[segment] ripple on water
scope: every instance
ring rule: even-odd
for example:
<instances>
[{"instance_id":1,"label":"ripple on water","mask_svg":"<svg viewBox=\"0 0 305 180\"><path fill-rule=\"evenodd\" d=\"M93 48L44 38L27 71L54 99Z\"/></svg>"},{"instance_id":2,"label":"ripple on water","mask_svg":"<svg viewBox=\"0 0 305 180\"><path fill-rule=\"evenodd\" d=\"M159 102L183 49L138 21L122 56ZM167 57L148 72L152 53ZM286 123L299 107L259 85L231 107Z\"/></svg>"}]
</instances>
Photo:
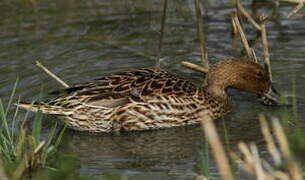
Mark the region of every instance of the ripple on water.
<instances>
[{"instance_id":1,"label":"ripple on water","mask_svg":"<svg viewBox=\"0 0 305 180\"><path fill-rule=\"evenodd\" d=\"M127 47L155 58L158 47L158 32L160 27L161 1L142 1L126 0L123 4L121 0L79 1L66 0L42 1L37 4L36 10L16 0L11 0L15 3L0 2L0 13L4 19L0 23L0 93L2 100L6 102L14 82L19 77L17 93L23 100L34 100L39 98L39 94L43 86L43 96L48 97L47 92L62 87L52 80L34 65L36 60L40 61L69 84L87 81L94 78L128 69L140 67L154 67L154 61L137 55L121 47ZM136 179L192 179L196 173L200 172L201 157L208 153L200 127L195 126L137 133L123 133L119 135L88 135L72 131L67 131L64 144L69 144L61 150L75 156L80 165L76 172L84 175L88 175L95 179L99 179L109 173L124 175ZM291 96L296 95L292 92L293 82L296 82L296 94L301 102L304 97L305 80L304 75L305 66L304 62L305 42L303 18L286 18L292 6L281 6L281 16L279 20L267 23L270 52L274 81L281 91ZM197 35L193 1L170 1L164 39L162 55L164 59L161 64L162 68L171 70L184 77L188 77L199 84L202 75L183 68L179 65L180 61L185 60L200 64L200 56ZM291 114L291 108L275 108L263 107L256 101L256 97L245 93L232 92L236 111L217 122L218 131L224 140L226 132L232 144L241 140L254 141L261 144L260 128L257 121L257 113L262 112L278 115L283 113ZM205 16L205 29L207 33L207 47L211 65L219 60L239 56L240 47L233 50L231 36L231 0L210 1ZM217 179L219 175L209 153L209 169L212 179ZM304 106L300 105L298 110L299 120L304 121ZM260 10L265 13L270 13L270 3L262 2L267 7ZM246 26L249 40L257 35ZM257 48L257 55L261 59L263 54L262 48L258 43ZM246 175L241 173L237 176L247 180ZM56 118L47 116L46 121L52 121ZM49 131L45 127L44 134ZM264 153L264 148L259 149Z\"/></svg>"}]
</instances>

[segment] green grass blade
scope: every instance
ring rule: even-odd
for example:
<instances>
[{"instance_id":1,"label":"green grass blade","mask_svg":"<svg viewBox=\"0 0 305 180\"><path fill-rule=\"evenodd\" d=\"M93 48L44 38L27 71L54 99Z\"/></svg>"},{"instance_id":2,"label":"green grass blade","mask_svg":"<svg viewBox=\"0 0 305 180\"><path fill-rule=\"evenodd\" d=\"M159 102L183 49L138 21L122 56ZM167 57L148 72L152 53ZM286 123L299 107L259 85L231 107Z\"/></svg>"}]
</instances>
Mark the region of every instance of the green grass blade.
<instances>
[{"instance_id":1,"label":"green grass blade","mask_svg":"<svg viewBox=\"0 0 305 180\"><path fill-rule=\"evenodd\" d=\"M228 131L226 124L226 122L225 118L222 118L224 134L224 138L225 142L224 143L228 150L229 149L230 150L231 149L230 146L230 141L229 137L230 139Z\"/></svg>"},{"instance_id":2,"label":"green grass blade","mask_svg":"<svg viewBox=\"0 0 305 180\"><path fill-rule=\"evenodd\" d=\"M18 105L15 110L15 112L12 120L11 127L11 134L13 138L14 141L16 136L15 135L16 120L18 116L19 109Z\"/></svg>"},{"instance_id":3,"label":"green grass blade","mask_svg":"<svg viewBox=\"0 0 305 180\"><path fill-rule=\"evenodd\" d=\"M24 116L23 120L20 122L22 122L20 126L20 128L24 128L28 118L30 111L31 110L27 110L26 114Z\"/></svg>"},{"instance_id":4,"label":"green grass blade","mask_svg":"<svg viewBox=\"0 0 305 180\"><path fill-rule=\"evenodd\" d=\"M55 123L54 124L49 132L48 138L45 146L48 147L51 143L53 139L54 139L56 134L57 122Z\"/></svg>"},{"instance_id":5,"label":"green grass blade","mask_svg":"<svg viewBox=\"0 0 305 180\"><path fill-rule=\"evenodd\" d=\"M34 137L35 141L35 146L37 146L39 144L41 132L41 127L42 115L43 117L42 111L38 111L35 116L35 119L33 124L32 135Z\"/></svg>"},{"instance_id":6,"label":"green grass blade","mask_svg":"<svg viewBox=\"0 0 305 180\"><path fill-rule=\"evenodd\" d=\"M205 177L209 179L210 175L209 169L210 165L209 154L209 145L206 141L205 144L205 149L202 153L201 151L200 159L200 163L201 162L199 167L200 169L201 174L205 176Z\"/></svg>"},{"instance_id":7,"label":"green grass blade","mask_svg":"<svg viewBox=\"0 0 305 180\"><path fill-rule=\"evenodd\" d=\"M7 105L7 108L5 112L5 116L7 116L7 114L10 108L15 95L16 90L18 82L18 77L15 82L10 96L9 101Z\"/></svg>"},{"instance_id":8,"label":"green grass blade","mask_svg":"<svg viewBox=\"0 0 305 180\"><path fill-rule=\"evenodd\" d=\"M24 148L26 143L26 131L25 129L21 129L19 133L18 138L16 143L15 156L17 157L21 157L22 153L24 152Z\"/></svg>"},{"instance_id":9,"label":"green grass blade","mask_svg":"<svg viewBox=\"0 0 305 180\"><path fill-rule=\"evenodd\" d=\"M60 143L64 133L66 129L67 125L63 125L65 126L61 129L60 133L57 138L55 144L54 143L55 148L59 148L58 147Z\"/></svg>"},{"instance_id":10,"label":"green grass blade","mask_svg":"<svg viewBox=\"0 0 305 180\"><path fill-rule=\"evenodd\" d=\"M46 166L48 157L54 153L56 152L56 148L52 145L49 145L44 151L44 152L41 159L41 164L44 166Z\"/></svg>"},{"instance_id":11,"label":"green grass blade","mask_svg":"<svg viewBox=\"0 0 305 180\"><path fill-rule=\"evenodd\" d=\"M11 153L13 152L12 149L13 148L10 144L12 143L2 134L0 134L1 142L0 152L1 154L2 155L6 157L6 160L10 160L11 158Z\"/></svg>"},{"instance_id":12,"label":"green grass blade","mask_svg":"<svg viewBox=\"0 0 305 180\"><path fill-rule=\"evenodd\" d=\"M20 120L20 124L19 121L19 110L18 106L14 111L11 111L14 98L17 86L18 79L14 85L10 98L7 104L0 99L0 160L3 160L4 167L8 169L8 176L13 178L16 177L21 178L23 172L29 171L29 176L33 175L30 168L36 168L47 167L48 159L55 154L63 136L66 126L58 130L58 123L54 124L50 130L46 139L46 143L45 145L38 154L35 154L35 158L31 160L33 160L34 166L25 166L24 164L28 157L32 156L34 151L41 142L40 137L41 139L42 121L43 115L41 111L38 111L35 115L34 121L32 124L32 130L29 135L26 131L26 123L28 120L28 116L29 112L28 110ZM22 168L22 171L19 169Z\"/></svg>"},{"instance_id":13,"label":"green grass blade","mask_svg":"<svg viewBox=\"0 0 305 180\"><path fill-rule=\"evenodd\" d=\"M0 131L1 133L5 133L5 134L11 143L12 141L11 134L9 130L7 119L4 108L1 98L0 100L0 114L2 123L1 124L1 131Z\"/></svg>"},{"instance_id":14,"label":"green grass blade","mask_svg":"<svg viewBox=\"0 0 305 180\"><path fill-rule=\"evenodd\" d=\"M50 153L49 148L51 147L55 147L52 145L51 144L54 139L56 135L57 121L52 127L50 131L49 132L49 133L46 143L44 150L42 154L42 162L40 162L44 165L45 164L48 157Z\"/></svg>"}]
</instances>

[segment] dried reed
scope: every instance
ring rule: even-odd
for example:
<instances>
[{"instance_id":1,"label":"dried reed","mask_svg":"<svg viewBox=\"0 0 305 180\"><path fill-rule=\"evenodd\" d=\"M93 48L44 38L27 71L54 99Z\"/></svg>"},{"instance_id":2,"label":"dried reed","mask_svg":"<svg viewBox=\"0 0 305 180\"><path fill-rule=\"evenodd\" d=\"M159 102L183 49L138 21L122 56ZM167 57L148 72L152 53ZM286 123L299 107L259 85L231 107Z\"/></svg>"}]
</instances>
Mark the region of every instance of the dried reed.
<instances>
[{"instance_id":1,"label":"dried reed","mask_svg":"<svg viewBox=\"0 0 305 180\"><path fill-rule=\"evenodd\" d=\"M291 3L300 4L298 3L305 2L304 0L280 0L280 2Z\"/></svg>"},{"instance_id":2,"label":"dried reed","mask_svg":"<svg viewBox=\"0 0 305 180\"><path fill-rule=\"evenodd\" d=\"M287 17L289 18L294 15L297 14L297 13L300 9L304 7L305 3L305 1L303 0L299 0L299 2L295 8L289 13Z\"/></svg>"},{"instance_id":3,"label":"dried reed","mask_svg":"<svg viewBox=\"0 0 305 180\"><path fill-rule=\"evenodd\" d=\"M69 85L67 84L57 76L55 74L50 71L38 61L36 61L36 66L40 67L42 70L43 70L54 79L58 82L65 88L69 88Z\"/></svg>"},{"instance_id":4,"label":"dried reed","mask_svg":"<svg viewBox=\"0 0 305 180\"><path fill-rule=\"evenodd\" d=\"M241 4L239 0L236 0L236 5L237 11L241 14L247 19L249 23L253 25L253 27L254 27L258 30L260 31L261 29L260 25L255 21L252 17L245 9Z\"/></svg>"},{"instance_id":5,"label":"dried reed","mask_svg":"<svg viewBox=\"0 0 305 180\"><path fill-rule=\"evenodd\" d=\"M270 58L268 43L266 27L266 24L268 17L264 16L260 16L260 25L253 19L242 5L239 0L237 0L236 3L236 11L235 13L234 11L232 23L233 21L233 25L237 26L238 31L240 34L241 39L244 47L246 51L247 56L257 62L257 58L254 49L252 49L249 45L244 32L243 32L240 21L237 15L237 13L244 16L253 27L261 34L262 44L263 48L264 62L266 69L268 72L271 80L272 80L272 76Z\"/></svg>"},{"instance_id":6,"label":"dried reed","mask_svg":"<svg viewBox=\"0 0 305 180\"><path fill-rule=\"evenodd\" d=\"M226 155L224 147L223 147L216 130L214 123L206 114L202 113L201 115L202 119L201 123L207 140L211 145L211 148L218 168L222 179L233 179L230 169L231 169L228 158L232 158L238 164L248 173L254 177L259 180L274 180L278 179L283 180L302 180L303 178L302 172L298 164L294 159L290 150L288 141L284 131L277 118L272 118L272 130L270 129L265 117L265 116L259 114L259 120L261 125L261 129L266 145L267 149L271 156L273 163L268 163L268 161L260 157L257 146L253 143L247 144L243 142L238 143L238 148L241 154L241 157L235 153L231 152L231 156ZM272 132L275 134L272 136Z\"/></svg>"},{"instance_id":7,"label":"dried reed","mask_svg":"<svg viewBox=\"0 0 305 180\"><path fill-rule=\"evenodd\" d=\"M202 112L201 111L200 116L202 118L201 122L202 128L205 134L206 138L208 142L211 146L213 155L215 159L220 172L221 178L223 180L233 180L233 176L231 170L231 169L228 158L226 155L224 148L217 133L217 131L213 121L207 113L208 112Z\"/></svg>"},{"instance_id":8,"label":"dried reed","mask_svg":"<svg viewBox=\"0 0 305 180\"><path fill-rule=\"evenodd\" d=\"M44 148L46 144L45 141L41 141L43 142L40 142L33 152L31 152L25 156L21 162L19 164L14 172L12 176L12 180L18 180L22 179L22 177L26 175L27 171L29 171L38 167L39 165L39 158L40 158ZM30 174L29 172L28 174Z\"/></svg>"},{"instance_id":9,"label":"dried reed","mask_svg":"<svg viewBox=\"0 0 305 180\"><path fill-rule=\"evenodd\" d=\"M209 71L208 69L198 65L191 63L187 61L182 61L181 64L186 67L195 71L200 72L205 74L209 72Z\"/></svg>"},{"instance_id":10,"label":"dried reed","mask_svg":"<svg viewBox=\"0 0 305 180\"><path fill-rule=\"evenodd\" d=\"M267 72L268 70L269 76L272 82L272 76L271 67L270 58L268 42L266 28L265 21L265 17L262 17L262 21L263 21L260 27L261 27L261 35L263 47L264 61Z\"/></svg>"},{"instance_id":11,"label":"dried reed","mask_svg":"<svg viewBox=\"0 0 305 180\"><path fill-rule=\"evenodd\" d=\"M236 11L235 12L234 10L232 19L233 23L233 26L237 26L233 28L236 28L240 36L241 40L246 52L247 57L252 60L254 59L252 53L252 51L249 45L248 41L241 25Z\"/></svg>"},{"instance_id":12,"label":"dried reed","mask_svg":"<svg viewBox=\"0 0 305 180\"><path fill-rule=\"evenodd\" d=\"M208 57L208 55L206 47L206 39L204 30L203 15L203 8L202 4L200 0L195 0L196 15L197 19L197 33L199 40L200 46L201 60L203 67L208 68L209 68Z\"/></svg>"},{"instance_id":13,"label":"dried reed","mask_svg":"<svg viewBox=\"0 0 305 180\"><path fill-rule=\"evenodd\" d=\"M183 66L198 72L200 72L204 74L208 73L209 69L208 57L208 53L206 47L206 39L204 30L203 15L203 8L202 4L200 0L195 0L196 15L197 21L196 20L197 28L197 33L199 41L200 52L201 56L201 62L203 66L200 66L186 61L182 61L181 64Z\"/></svg>"},{"instance_id":14,"label":"dried reed","mask_svg":"<svg viewBox=\"0 0 305 180\"><path fill-rule=\"evenodd\" d=\"M257 153L251 147L257 147L253 145L248 146L244 143L239 143L239 149L242 153L244 157L243 159L237 158L237 155L233 154L233 158L237 160L242 166L244 170L256 177L263 177L263 179L284 179L299 180L303 179L301 170L295 160L294 160L290 151L287 139L282 127L279 122L278 118L272 118L272 126L275 138L275 139L271 136L272 132L270 129L264 116L260 114L259 118L261 126L261 129L265 139L268 151L270 154L275 165L274 167L266 161L262 161ZM258 163L261 168L260 172L255 168ZM278 144L278 147L275 145Z\"/></svg>"},{"instance_id":15,"label":"dried reed","mask_svg":"<svg viewBox=\"0 0 305 180\"><path fill-rule=\"evenodd\" d=\"M159 39L158 46L158 50L156 62L156 69L159 69L160 67L161 61L162 45L164 33L165 24L166 20L167 10L167 0L164 0L162 15L161 24Z\"/></svg>"}]
</instances>

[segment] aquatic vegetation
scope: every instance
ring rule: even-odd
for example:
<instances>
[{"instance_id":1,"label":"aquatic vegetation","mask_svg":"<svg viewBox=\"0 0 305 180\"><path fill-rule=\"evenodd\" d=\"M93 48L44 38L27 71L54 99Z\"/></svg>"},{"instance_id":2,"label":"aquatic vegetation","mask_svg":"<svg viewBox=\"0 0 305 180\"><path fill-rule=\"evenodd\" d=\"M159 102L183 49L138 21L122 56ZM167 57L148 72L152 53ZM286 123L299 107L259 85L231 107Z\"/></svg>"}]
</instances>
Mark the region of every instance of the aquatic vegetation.
<instances>
[{"instance_id":1,"label":"aquatic vegetation","mask_svg":"<svg viewBox=\"0 0 305 180\"><path fill-rule=\"evenodd\" d=\"M1 54L2 63L9 66L2 72L1 89L1 95L6 95L9 78L16 77L16 67L23 68L28 66L32 57L37 57L60 74L66 69L67 79L72 79L74 71L81 70L72 66L82 67L87 64L93 65L78 75L91 75L95 76L94 72L107 70L111 73L122 68L139 66L152 66L143 60L143 64L131 63L146 59L162 59L161 68L178 69L176 62L186 59L199 64L199 54L204 47L202 40L199 48L194 46L195 42L206 37L211 60L231 57L233 49L238 51L242 48L238 44L230 50L229 16L231 9L219 3L230 4L230 1L209 1L212 5L207 7L209 12L204 12L204 16L197 13L197 29L200 21L207 17L205 27L210 34L199 33L196 38L195 10L193 1L169 1L167 12L166 31L164 29L166 14L162 15L163 23L161 29L159 44L157 44L155 31L159 30L158 4L163 1L127 1L123 3L119 1L104 1L82 2L69 0L64 2L58 0L52 1L28 1L4 0L1 4L7 4L1 8L5 18L1 25L2 29ZM267 23L268 33L261 31L261 35L270 40L270 57L275 60L272 64L275 70L274 79L282 84L286 77L301 70L303 59L302 20L289 22L286 18L284 20L276 23L279 27L274 27L274 22ZM37 175L32 179L77 179L79 173L91 174L92 167L81 161L82 167L77 166L69 157L61 157L54 149L45 159L45 164L40 162ZM295 157L299 160L304 156L305 144L302 128L296 125L296 116L303 120L302 107L293 106L294 117L289 117L286 124L284 118L280 116L284 127L293 125L293 130L285 129L291 153L296 152ZM36 128L27 126L23 132L16 126L13 137L23 137L19 141L27 145L25 156L30 152L41 151L39 145L42 139L48 139L41 134L41 121L35 121ZM11 178L22 158L16 162L15 153L7 153L0 159L11 159L13 164L11 168L7 162L1 162L3 167L0 171L1 177ZM121 169L131 171L133 167L149 176L150 171L159 171L148 166L140 166L141 162L132 166L117 167L112 161L108 163L115 169L113 179L120 179ZM234 141L234 137L243 138L243 134L248 130L235 130L236 134L230 134L230 130L225 132L225 144L232 147L223 147L227 150L236 149L229 141ZM35 90L21 89L30 96L35 94L38 82L45 82L40 76L22 80ZM206 162L202 170L208 174L209 169L214 169L214 165L209 158L208 144L203 150ZM242 50L247 56L253 53L250 48L256 48L259 59L263 54L262 46L250 44L253 37L249 36L250 47ZM7 152L14 152L14 146L10 146L9 141L2 141L1 148ZM252 144L240 145L249 152L257 159L256 151ZM243 23L250 22L242 20L242 26L247 34L254 36L256 31L249 30L249 26ZM242 118L234 117L234 123L227 121L228 127L238 121L244 121L247 125L249 117ZM11 120L14 115L14 111L9 111L7 115L9 131L12 126ZM102 168L102 179L110 179L104 172L104 166L97 165L92 168L98 169ZM36 137L40 136L33 146L29 143L27 136ZM303 74L299 73L299 91L302 92L302 80ZM260 29L262 24L259 17L256 17L256 29ZM227 156L233 173L234 171L233 157ZM258 146L259 155L265 157L264 147ZM162 162L156 162L163 157L159 155L155 159L155 167L160 166ZM260 140L256 136L256 130L251 129L253 138L255 142ZM270 169L266 169L264 162L260 156L264 172L269 173ZM269 10L268 1L258 1ZM248 165L249 163L236 160L245 167L254 167ZM188 159L187 163L196 164L196 160ZM104 148L96 147L98 152L105 152ZM142 157L137 157L140 162L149 160ZM159 54L154 57L157 46L159 45ZM175 169L175 167L169 166L160 171L167 172L169 167ZM287 169L272 172L288 173ZM200 67L199 71L207 73L207 69ZM49 167L50 159L56 171ZM39 111L36 118L41 120L42 116ZM34 73L27 70L27 78ZM34 122L34 118L28 118L26 122ZM112 61L122 65L106 64ZM122 161L129 157L131 153L127 153ZM6 102L3 106L3 111L7 111ZM266 108L272 115L273 108ZM172 59L176 59L175 63L168 63ZM173 148L172 153L176 153L177 149ZM243 5L251 1L242 1ZM298 39L296 43L291 43L294 39ZM82 149L86 152L90 152L90 149ZM95 158L94 155L84 159ZM19 4L30 4L25 7ZM137 143L129 149L133 150ZM172 161L168 164L172 165L176 163ZM285 86L284 90L291 92ZM48 126L44 131L50 131ZM42 144L42 150L47 146ZM266 155L268 160L272 156ZM115 156L108 156L112 160ZM161 55L161 46L164 48ZM74 153L69 151L68 156ZM214 175L211 171L210 178ZM122 56L115 58L117 54ZM196 11L201 9L197 6ZM54 129L55 134L59 131ZM286 17L287 13L281 15ZM176 134L169 134L170 137ZM280 151L279 146L275 147ZM161 154L164 149L160 149ZM245 110L241 109L240 113ZM5 135L6 139L10 138ZM239 159L243 160L240 155ZM238 179L235 174L234 178ZM185 71L181 70L181 74Z\"/></svg>"},{"instance_id":2,"label":"aquatic vegetation","mask_svg":"<svg viewBox=\"0 0 305 180\"><path fill-rule=\"evenodd\" d=\"M220 173L221 179L226 180L231 180L235 179L234 173L232 173L233 166L228 162L233 161L246 172L255 178L271 180L276 179L287 179L298 180L303 179L303 174L300 163L296 159L294 152L300 152L300 150L304 150L304 140L305 136L298 134L298 136L287 136L278 118L271 118L271 125L268 124L265 116L261 114L259 118L262 133L266 144L267 150L271 159L266 159L262 158L258 150L258 146L252 143L239 142L237 146L240 152L231 152L228 154L221 141L217 133L214 123L211 119L205 118L202 119L202 127L206 136L207 140L211 146L212 152ZM207 179L206 177L198 176L200 178ZM295 146L297 141L299 146ZM294 138L293 142L289 141ZM206 174L205 170L202 174ZM299 147L297 148L290 148L292 147Z\"/></svg>"},{"instance_id":3,"label":"aquatic vegetation","mask_svg":"<svg viewBox=\"0 0 305 180\"><path fill-rule=\"evenodd\" d=\"M304 133L302 133L300 123L296 123L293 132L285 131L278 118L274 117L271 117L271 125L268 124L265 116L261 114L259 115L259 119L261 127L261 132L265 141L268 154L268 159L262 158L258 146L252 142L238 142L237 147L238 151L233 152L229 149L225 148L219 137L214 122L209 118L202 114L202 128L205 134L207 140L211 147L211 150L219 171L220 178L224 180L230 180L237 179L236 174L232 170L235 165L229 162L235 162L235 164L243 169L248 174L257 179L268 179L266 180L283 179L300 180L304 178L304 173L302 170L301 161L297 161L297 157L302 157L302 152L304 152L305 145L304 141L305 137ZM264 59L265 66L271 79L272 79L269 51L266 28L266 24L268 17L264 16L259 17L260 22L258 24L242 6L240 2L237 0L233 2L236 6L232 19L232 28L234 38L238 33L241 39L246 56L253 59L258 63L255 52L249 44L244 31L241 25L240 18L237 14L244 16L253 27L261 35ZM208 179L206 168L201 168L205 170L201 173L205 176L197 176L196 179ZM203 72L200 67L194 67L194 65L184 64L186 66L198 71ZM297 106L296 99L294 97L292 110L296 112ZM304 4L300 1L299 8L303 7ZM290 121L290 116L288 119L283 119L287 122ZM293 89L295 89L295 83L293 83ZM283 102L288 103L284 99ZM225 138L227 142L227 134ZM204 165L209 167L209 164Z\"/></svg>"},{"instance_id":4,"label":"aquatic vegetation","mask_svg":"<svg viewBox=\"0 0 305 180\"><path fill-rule=\"evenodd\" d=\"M18 119L19 111L18 106L13 113L13 109L14 109L12 104L17 86L17 81L16 81L9 100L6 106L0 98L0 158L0 175L1 179L11 179L15 180L22 179L26 177L32 177L38 169L44 168L48 168L48 161L56 152L66 127L62 127L59 131L56 123L52 126L46 138L42 140L41 133L42 114L39 110L35 115L32 127L28 129L27 124L28 114L26 114L22 120Z\"/></svg>"}]
</instances>

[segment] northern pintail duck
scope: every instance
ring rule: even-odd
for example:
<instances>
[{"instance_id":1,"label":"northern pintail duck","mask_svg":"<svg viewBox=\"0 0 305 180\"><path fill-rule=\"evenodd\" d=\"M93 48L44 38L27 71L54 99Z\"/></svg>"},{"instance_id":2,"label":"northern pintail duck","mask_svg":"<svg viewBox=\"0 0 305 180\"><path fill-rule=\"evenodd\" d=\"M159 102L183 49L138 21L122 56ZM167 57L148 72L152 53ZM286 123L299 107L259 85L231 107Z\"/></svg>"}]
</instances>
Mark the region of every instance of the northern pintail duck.
<instances>
[{"instance_id":1,"label":"northern pintail duck","mask_svg":"<svg viewBox=\"0 0 305 180\"><path fill-rule=\"evenodd\" d=\"M201 119L200 115L202 111L208 112L205 114L212 119L216 119L230 112L231 108L227 91L228 88L234 88L260 95L266 93L271 87L271 82L267 71L259 65L250 61L233 59L222 61L214 65L206 76L204 85L200 87L165 70L143 69L138 69L121 73L115 74L72 87L64 90L65 94L49 102L19 103L18 106L34 111L41 110L43 113L56 115L67 124L70 128L81 131L97 132L126 131L156 129L195 124L199 123Z\"/></svg>"}]
</instances>

